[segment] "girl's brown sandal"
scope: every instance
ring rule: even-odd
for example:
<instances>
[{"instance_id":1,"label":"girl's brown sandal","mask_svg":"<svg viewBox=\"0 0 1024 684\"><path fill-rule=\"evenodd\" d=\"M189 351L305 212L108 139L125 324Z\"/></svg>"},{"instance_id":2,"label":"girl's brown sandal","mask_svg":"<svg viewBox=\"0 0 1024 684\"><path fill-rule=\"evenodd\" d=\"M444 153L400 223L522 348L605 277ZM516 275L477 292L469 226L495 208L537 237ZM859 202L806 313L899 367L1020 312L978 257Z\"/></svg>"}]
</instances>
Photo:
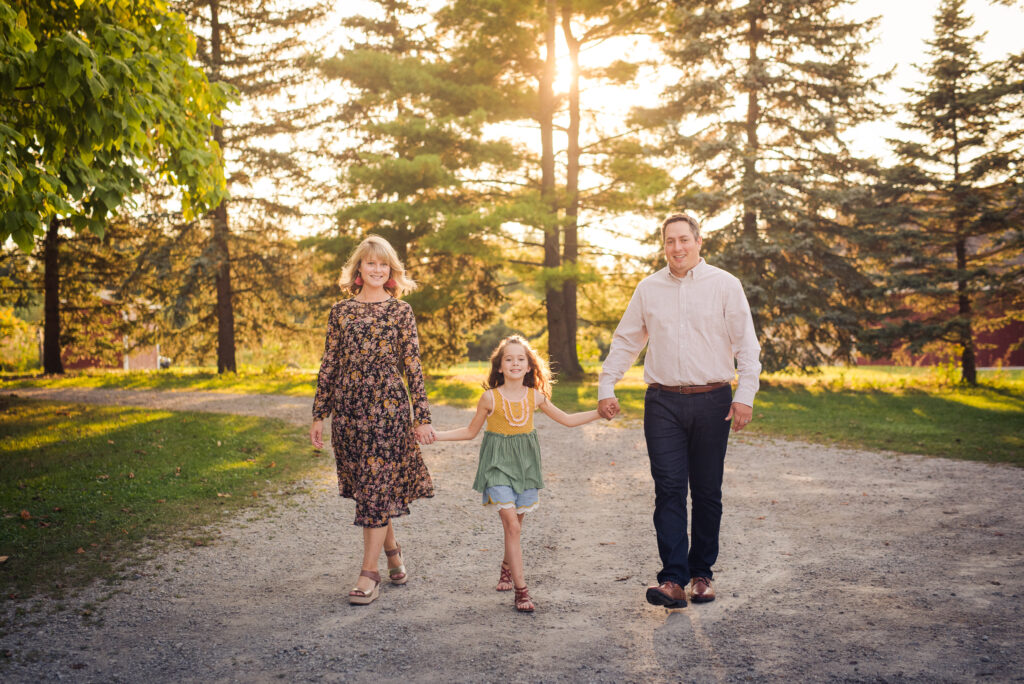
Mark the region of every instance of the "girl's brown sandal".
<instances>
[{"instance_id":1,"label":"girl's brown sandal","mask_svg":"<svg viewBox=\"0 0 1024 684\"><path fill-rule=\"evenodd\" d=\"M510 571L510 569L503 560L500 569L500 574L498 583L496 587L496 591L511 591L514 587L514 583Z\"/></svg>"},{"instance_id":2,"label":"girl's brown sandal","mask_svg":"<svg viewBox=\"0 0 1024 684\"><path fill-rule=\"evenodd\" d=\"M515 607L518 612L531 613L535 611L535 606L529 594L527 585L522 587L514 587L514 597Z\"/></svg>"}]
</instances>

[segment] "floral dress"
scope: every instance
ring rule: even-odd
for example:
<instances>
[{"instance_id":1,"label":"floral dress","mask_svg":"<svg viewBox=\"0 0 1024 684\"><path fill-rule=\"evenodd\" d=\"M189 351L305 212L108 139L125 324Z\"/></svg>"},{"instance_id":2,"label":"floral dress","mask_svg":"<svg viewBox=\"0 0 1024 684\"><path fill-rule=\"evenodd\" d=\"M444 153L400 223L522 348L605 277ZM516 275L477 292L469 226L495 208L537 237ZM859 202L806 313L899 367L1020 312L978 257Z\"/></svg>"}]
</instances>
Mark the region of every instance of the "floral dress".
<instances>
[{"instance_id":1,"label":"floral dress","mask_svg":"<svg viewBox=\"0 0 1024 684\"><path fill-rule=\"evenodd\" d=\"M391 518L409 514L408 503L416 499L433 496L433 485L413 433L413 427L431 423L419 355L419 346L414 315L408 303L392 298L381 302L361 302L354 299L343 300L332 307L313 409L313 419L319 421L331 415L331 439L336 459L340 495L356 501L355 525L367 527L385 527ZM408 394L402 380L403 372L408 382Z\"/></svg>"}]
</instances>

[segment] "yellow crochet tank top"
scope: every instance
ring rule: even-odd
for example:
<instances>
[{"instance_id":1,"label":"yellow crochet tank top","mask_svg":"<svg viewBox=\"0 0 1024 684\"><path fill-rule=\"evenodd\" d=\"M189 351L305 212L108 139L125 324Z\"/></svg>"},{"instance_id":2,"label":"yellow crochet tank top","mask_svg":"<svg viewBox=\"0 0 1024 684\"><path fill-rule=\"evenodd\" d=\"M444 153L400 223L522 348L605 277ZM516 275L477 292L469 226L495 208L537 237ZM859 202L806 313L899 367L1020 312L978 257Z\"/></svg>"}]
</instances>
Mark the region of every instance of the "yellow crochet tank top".
<instances>
[{"instance_id":1,"label":"yellow crochet tank top","mask_svg":"<svg viewBox=\"0 0 1024 684\"><path fill-rule=\"evenodd\" d=\"M531 388L527 388L526 396L518 402L510 402L502 396L498 389L491 389L494 409L487 418L486 431L504 435L524 434L534 431L533 415L536 407L535 390Z\"/></svg>"}]
</instances>

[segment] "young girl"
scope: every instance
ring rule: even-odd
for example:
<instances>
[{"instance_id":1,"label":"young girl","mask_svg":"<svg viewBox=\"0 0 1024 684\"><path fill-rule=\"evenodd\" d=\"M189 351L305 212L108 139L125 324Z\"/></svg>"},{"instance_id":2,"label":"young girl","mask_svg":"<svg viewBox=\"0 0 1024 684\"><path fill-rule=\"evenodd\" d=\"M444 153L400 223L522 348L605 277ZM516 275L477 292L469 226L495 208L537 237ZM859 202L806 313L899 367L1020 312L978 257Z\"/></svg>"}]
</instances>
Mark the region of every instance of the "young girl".
<instances>
[{"instance_id":1,"label":"young girl","mask_svg":"<svg viewBox=\"0 0 1024 684\"><path fill-rule=\"evenodd\" d=\"M560 424L575 427L600 418L596 410L567 414L550 402L550 372L525 339L513 335L503 340L491 355L491 370L469 427L435 433L437 441L473 440L486 420L487 425L480 451L478 467L473 489L482 493L483 505L497 506L504 530L504 554L497 591L514 590L514 607L521 612L533 612L535 607L525 582L520 539L524 515L536 509L539 503L538 490L543 487L539 445L533 423L534 409L539 409Z\"/></svg>"}]
</instances>

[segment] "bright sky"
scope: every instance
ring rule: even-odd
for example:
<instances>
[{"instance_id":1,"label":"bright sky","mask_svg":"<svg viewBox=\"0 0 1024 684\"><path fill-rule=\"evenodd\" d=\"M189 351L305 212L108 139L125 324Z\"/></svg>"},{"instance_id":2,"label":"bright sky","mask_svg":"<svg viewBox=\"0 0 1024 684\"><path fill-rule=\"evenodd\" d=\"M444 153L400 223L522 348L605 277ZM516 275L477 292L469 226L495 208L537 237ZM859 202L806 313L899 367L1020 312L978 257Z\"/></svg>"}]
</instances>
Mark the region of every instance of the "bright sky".
<instances>
[{"instance_id":1,"label":"bright sky","mask_svg":"<svg viewBox=\"0 0 1024 684\"><path fill-rule=\"evenodd\" d=\"M918 86L922 79L913 65L928 62L926 41L932 39L934 27L933 17L940 4L939 0L857 0L852 9L852 15L858 19L879 16L880 20L876 31L877 39L869 54L872 72L883 72L895 67L893 78L883 86L884 101L894 104L902 101L907 97L901 88ZM983 59L996 60L1022 48L1021 32L1024 27L1024 8L994 5L987 0L967 0L964 10L976 20L971 30L975 34L987 33L986 37L977 47ZM884 157L886 151L885 138L896 135L897 131L891 122L880 122L859 127L854 143L860 151Z\"/></svg>"},{"instance_id":2,"label":"bright sky","mask_svg":"<svg viewBox=\"0 0 1024 684\"><path fill-rule=\"evenodd\" d=\"M896 67L893 78L883 85L883 100L896 105L905 98L902 88L918 84L919 77L913 64L927 62L925 41L932 37L933 16L940 4L939 0L859 0L847 10L857 19L880 16L875 42L869 54L869 73L880 73ZM584 107L597 111L584 135L592 139L602 134L593 127L614 131L633 105L653 105L661 88L659 81L672 77L666 68L640 75L634 87L626 89L606 87L584 93ZM967 0L966 10L975 17L974 32L989 34L978 47L984 59L997 59L1020 47L1020 28L1024 27L1024 8L992 5L988 0ZM651 228L649 219L636 216L622 216L587 229L587 240L619 251L642 253L651 248L636 243L634 239L643 239ZM887 156L886 138L900 135L893 121L883 121L865 125L850 134L849 139L858 153L883 157ZM329 27L336 26L341 16L359 14L378 15L380 7L366 0L348 0L337 7L336 18L327 23L328 33L318 41L330 55L345 42L343 34L336 28L332 33ZM608 42L585 51L582 56L583 62L604 63L625 53L645 53L650 49L640 43L633 50L623 42ZM533 146L540 147L536 128L520 125L496 129L495 134L516 137ZM556 134L556 146L564 146L564 134ZM567 83L563 72L555 86ZM432 7L444 4L444 0L431 0ZM597 180L583 177L584 184ZM560 66L567 66L567 60L560 60Z\"/></svg>"}]
</instances>

